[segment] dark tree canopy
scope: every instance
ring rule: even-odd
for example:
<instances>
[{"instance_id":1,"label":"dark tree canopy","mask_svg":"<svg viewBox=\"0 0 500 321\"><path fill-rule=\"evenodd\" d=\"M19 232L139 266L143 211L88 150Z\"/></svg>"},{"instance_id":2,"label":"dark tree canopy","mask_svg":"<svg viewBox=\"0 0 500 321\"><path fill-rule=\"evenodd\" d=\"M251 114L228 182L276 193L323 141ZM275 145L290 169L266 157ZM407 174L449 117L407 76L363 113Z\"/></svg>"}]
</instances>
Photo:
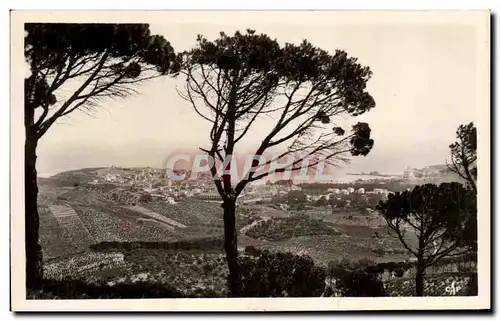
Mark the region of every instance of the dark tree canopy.
<instances>
[{"instance_id":1,"label":"dark tree canopy","mask_svg":"<svg viewBox=\"0 0 500 321\"><path fill-rule=\"evenodd\" d=\"M371 76L371 71L357 63L357 59L348 56L344 51L338 50L333 54L314 46L305 40L299 45L288 43L282 46L275 40L264 34L257 34L251 29L245 33L237 32L231 37L222 32L217 40L210 41L200 35L194 48L184 54L181 72L186 78L185 89L180 95L189 102L200 116L211 123L210 146L202 149L212 160L211 172L217 189L223 200L225 248L229 269L229 285L231 296L241 296L241 277L237 260L237 239L235 227L235 201L248 183L265 177L271 174L267 166L293 155L293 161L282 167L274 170L275 173L296 171L304 167L311 168L321 164L337 165L348 160L349 156L367 155L373 145L368 124L358 122L347 135L345 130L336 124L332 124L332 119L339 116L354 116L361 115L375 106L374 99L366 91L366 83ZM215 165L218 161L223 164L235 154L238 143L244 138L252 135L252 126L264 117L275 120L274 126L268 131L253 154L257 158L273 149L281 149L275 157L262 163L256 160L251 168L238 179L225 172L220 180ZM307 166L303 165L303 159L311 160ZM230 171L231 163L225 169Z\"/></svg>"},{"instance_id":2,"label":"dark tree canopy","mask_svg":"<svg viewBox=\"0 0 500 321\"><path fill-rule=\"evenodd\" d=\"M443 183L438 186L433 184L417 186L411 191L400 192L389 194L387 202L382 201L377 208L381 211L389 226L396 233L407 250L416 257L421 257L425 266L430 266L443 257L457 253L465 245L464 232L464 226L468 219L476 210L476 200L475 195L458 183ZM414 247L404 238L407 231L414 232L420 241L418 245Z\"/></svg>"},{"instance_id":3,"label":"dark tree canopy","mask_svg":"<svg viewBox=\"0 0 500 321\"><path fill-rule=\"evenodd\" d=\"M358 116L375 107L374 99L366 90L366 82L372 77L370 69L357 63L357 58L349 57L346 52L339 50L332 54L311 44L305 40L299 45L287 43L282 46L275 40L264 34L258 34L248 29L246 33L237 32L231 37L222 32L217 40L210 41L199 35L196 47L185 54L183 73L186 77L185 92L180 94L192 104L197 113L213 124L210 135L213 146L204 150L211 156L222 161L225 156L233 153L236 145L250 130L255 120L266 115L276 119L275 127L270 131L254 154L260 155L273 146L286 146L286 150L278 158L290 155L303 155L287 169L297 170L303 158L313 155L332 164L348 160L346 155L367 155L373 146L368 123L357 123L346 136L346 129L336 125L328 127L333 117L343 115ZM236 195L243 189L247 182L262 178L268 174L258 175L251 173L247 180L242 181L235 188ZM224 195L228 192L225 187L219 186L219 192ZM312 162L311 168L318 163Z\"/></svg>"},{"instance_id":4,"label":"dark tree canopy","mask_svg":"<svg viewBox=\"0 0 500 321\"><path fill-rule=\"evenodd\" d=\"M171 72L175 73L180 65L172 47L163 37L151 35L148 24L98 24L26 23L25 28L25 59L29 66L31 74L25 79L24 89L25 163L25 239L27 288L39 287L43 278L42 251L39 241L39 218L37 206L38 193L36 163L36 151L39 140L58 119L71 113L76 110L87 110L98 105L103 99L127 97L136 93L135 86L146 80Z\"/></svg>"},{"instance_id":5,"label":"dark tree canopy","mask_svg":"<svg viewBox=\"0 0 500 321\"><path fill-rule=\"evenodd\" d=\"M25 27L25 57L30 66L31 74L25 81L25 108L42 110L34 124L40 138L57 119L81 107L86 108L96 105L102 98L125 97L135 92L134 85L151 78L177 70L179 66L173 49L167 40L161 36L151 35L148 24L75 24L53 23L27 23ZM61 90L67 84L72 84L71 94L67 95L67 90Z\"/></svg>"},{"instance_id":6,"label":"dark tree canopy","mask_svg":"<svg viewBox=\"0 0 500 321\"><path fill-rule=\"evenodd\" d=\"M97 24L29 23L24 26L27 33L25 40L26 48L26 56L35 61L43 62L43 67L55 69L60 67L70 57L83 57L107 51L110 57L123 59L136 57L142 59L141 62L153 65L157 68L159 72L166 73L175 59L173 49L164 37L156 35L152 36L148 24Z\"/></svg>"},{"instance_id":7,"label":"dark tree canopy","mask_svg":"<svg viewBox=\"0 0 500 321\"><path fill-rule=\"evenodd\" d=\"M397 236L408 252L417 259L416 283L416 294L422 297L425 270L439 261L446 257L459 255L470 251L469 241L470 233L468 225L471 217L475 216L476 210L476 198L474 193L461 184L455 183L443 183L438 186L433 184L427 184L420 186L416 186L413 190L400 193L389 194L387 201L381 201L377 209L381 211L389 227ZM410 242L412 233L416 238L416 242Z\"/></svg>"},{"instance_id":8,"label":"dark tree canopy","mask_svg":"<svg viewBox=\"0 0 500 321\"><path fill-rule=\"evenodd\" d=\"M352 114L361 114L375 106L374 99L365 91L366 81L371 77L371 72L368 67L363 67L357 63L357 59L348 57L346 52L338 50L332 55L304 40L300 45L296 45L288 43L282 48L276 40L264 34L257 34L252 30L247 30L246 35L236 31L235 36L229 36L222 32L217 40L212 42L201 36L198 37L198 47L191 52L190 63L204 65L217 68L225 73L239 72L244 76L264 76L256 81L255 86L278 85L280 81L285 80L289 85L308 82L314 83L324 96L325 100L332 102L341 95L343 101L334 103L342 104ZM339 95L328 97L336 91ZM323 115L328 117L328 113L324 111Z\"/></svg>"}]
</instances>

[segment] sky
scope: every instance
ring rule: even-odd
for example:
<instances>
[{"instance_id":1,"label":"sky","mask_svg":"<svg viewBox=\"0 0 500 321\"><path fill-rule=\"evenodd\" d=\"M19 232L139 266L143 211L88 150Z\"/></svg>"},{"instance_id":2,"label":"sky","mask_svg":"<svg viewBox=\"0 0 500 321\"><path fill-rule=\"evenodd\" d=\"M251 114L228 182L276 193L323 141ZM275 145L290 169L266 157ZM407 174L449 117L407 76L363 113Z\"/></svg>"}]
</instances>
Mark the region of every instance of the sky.
<instances>
[{"instance_id":1,"label":"sky","mask_svg":"<svg viewBox=\"0 0 500 321\"><path fill-rule=\"evenodd\" d=\"M449 159L449 145L454 141L456 128L461 124L476 120L476 46L474 26L451 24L342 24L266 23L250 22L231 24L215 21L211 23L154 23L150 26L153 33L164 35L178 52L194 47L197 34L202 34L210 40L215 39L221 30L231 35L235 31L250 28L276 39L282 44L286 42L299 43L305 38L314 45L332 52L336 49L343 49L351 56L358 57L358 62L371 68L373 75L366 88L376 101L376 107L364 115L344 121L364 121L369 123L375 144L368 156L355 158L342 170L350 172L362 172L377 171L387 173L400 173L408 166L417 168L444 163ZM160 78L137 87L141 94L128 99L105 102L89 114L77 111L56 123L40 141L38 149L38 172L42 175L86 167L111 166L148 166L161 167L167 156L180 151L189 151L205 145L210 127L208 123L197 115L188 103L178 96L176 88L182 89L182 79ZM258 127L255 134L243 143L249 148L258 143Z\"/></svg>"}]
</instances>

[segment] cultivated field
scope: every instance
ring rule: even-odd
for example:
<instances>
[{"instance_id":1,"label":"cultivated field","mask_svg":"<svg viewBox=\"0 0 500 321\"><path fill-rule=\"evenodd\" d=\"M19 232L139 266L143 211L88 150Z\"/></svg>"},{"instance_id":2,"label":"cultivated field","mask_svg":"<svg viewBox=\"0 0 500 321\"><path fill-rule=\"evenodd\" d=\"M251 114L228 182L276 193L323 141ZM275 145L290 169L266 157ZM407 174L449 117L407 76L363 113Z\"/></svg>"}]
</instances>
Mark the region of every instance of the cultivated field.
<instances>
[{"instance_id":1,"label":"cultivated field","mask_svg":"<svg viewBox=\"0 0 500 321\"><path fill-rule=\"evenodd\" d=\"M154 201L132 206L125 206L105 198L97 190L90 190L83 187L69 187L46 179L41 183L40 194L40 206L42 245L48 257L64 256L88 250L90 244L103 242L166 241L223 236L222 210L220 204L191 199L187 199L174 204L168 204L162 201ZM293 214L264 205L243 205L238 207L237 227L240 233L240 244L256 244L270 250L284 250L295 253L308 253L314 258L322 262L326 262L346 256L371 258L377 261L402 260L408 257L397 240L388 236L386 229L377 224L367 224L371 219L361 215L354 215L354 219L348 219L352 214L346 215L316 211L310 211L300 214ZM385 250L383 254L378 253L380 249Z\"/></svg>"}]
</instances>

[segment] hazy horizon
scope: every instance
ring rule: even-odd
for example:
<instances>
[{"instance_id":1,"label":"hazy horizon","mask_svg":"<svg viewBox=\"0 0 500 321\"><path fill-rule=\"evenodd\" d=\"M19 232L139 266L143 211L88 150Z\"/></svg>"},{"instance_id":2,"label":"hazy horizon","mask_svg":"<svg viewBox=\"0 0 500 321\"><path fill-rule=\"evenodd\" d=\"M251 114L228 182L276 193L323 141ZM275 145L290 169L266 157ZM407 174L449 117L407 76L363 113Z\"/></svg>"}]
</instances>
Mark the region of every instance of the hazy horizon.
<instances>
[{"instance_id":1,"label":"hazy horizon","mask_svg":"<svg viewBox=\"0 0 500 321\"><path fill-rule=\"evenodd\" d=\"M450 24L383 25L379 24L349 25L263 24L259 23L231 25L219 22L212 24L151 24L151 31L166 37L177 51L187 50L194 45L197 34L202 34L211 40L216 38L221 30L231 35L237 30L254 29L259 33L265 33L281 42L299 43L305 38L315 45L331 52L341 48L373 71L373 77L368 83L368 90L378 104L372 111L355 118L333 120L345 124L362 121L369 122L375 142L372 152L366 157L355 157L351 163L338 172L363 172L400 173L408 166L417 168L444 163L449 159L449 146L455 139L455 131L460 124L476 121L476 47L475 30L473 26ZM188 104L177 95L176 86L182 90L182 79L160 78L137 87L141 94L125 100L106 101L90 115L78 111L56 123L39 142L37 168L40 175L88 167L107 167L112 165L128 167L161 167L166 157L177 151L192 151L206 143L210 125L198 116ZM256 129L254 134L243 143L241 149L250 151L258 141L260 130Z\"/></svg>"}]
</instances>

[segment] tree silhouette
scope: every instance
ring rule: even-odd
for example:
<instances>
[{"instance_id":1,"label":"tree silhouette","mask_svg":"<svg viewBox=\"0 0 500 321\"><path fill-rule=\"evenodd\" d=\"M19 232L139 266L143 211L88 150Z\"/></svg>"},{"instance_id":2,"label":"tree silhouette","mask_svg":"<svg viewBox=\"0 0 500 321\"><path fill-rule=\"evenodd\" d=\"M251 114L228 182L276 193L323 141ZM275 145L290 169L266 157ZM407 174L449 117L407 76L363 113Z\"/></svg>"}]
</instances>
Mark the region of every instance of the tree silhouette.
<instances>
[{"instance_id":1,"label":"tree silhouette","mask_svg":"<svg viewBox=\"0 0 500 321\"><path fill-rule=\"evenodd\" d=\"M210 146L202 149L213 161L211 171L217 189L223 200L225 248L229 271L229 292L231 296L241 296L241 280L237 255L237 236L235 228L235 201L248 183L266 177L270 172L261 172L262 168L292 155L295 160L285 167L274 170L274 173L299 170L305 159L317 159L307 164L307 168L313 168L323 161L330 165L337 166L349 160L349 155L367 155L373 146L369 124L359 122L349 131L331 123L333 117L343 115L358 116L376 106L373 98L365 91L366 83L371 76L371 71L357 63L357 59L349 57L344 51L337 50L333 55L305 41L298 45L288 43L282 46L265 34L257 34L252 29L243 34L237 31L232 37L222 32L217 40L210 41L199 35L195 47L184 55L182 73L186 78L185 89L178 93L189 102L200 116L211 123ZM275 120L275 124L267 133L254 153L256 158L273 148L282 147L283 151L273 159L262 163L255 159L252 167L237 182L231 174L231 162L227 164L225 173L219 178L215 164L232 157L239 142L252 134L253 125L264 117Z\"/></svg>"},{"instance_id":2,"label":"tree silhouette","mask_svg":"<svg viewBox=\"0 0 500 321\"><path fill-rule=\"evenodd\" d=\"M25 58L30 67L31 75L25 79L25 100L24 104L26 137L25 144L25 238L27 287L38 287L42 278L42 255L39 243L39 218L37 210L37 197L38 193L36 165L36 150L39 140L58 119L77 110L87 110L98 105L103 99L126 97L135 93L135 85L152 78L174 71L178 65L174 50L162 36L151 35L148 24L74 24L52 23L26 23L25 28Z\"/></svg>"},{"instance_id":3,"label":"tree silhouette","mask_svg":"<svg viewBox=\"0 0 500 321\"><path fill-rule=\"evenodd\" d=\"M476 210L476 199L474 194L460 183L443 183L438 186L433 184L427 184L415 187L412 191L398 192L389 195L387 201L381 201L377 207L381 212L385 219L389 228L395 233L406 250L417 259L416 264L416 296L423 296L423 286L425 270L445 257L458 255L468 252L464 235L465 226L468 219ZM414 245L407 236L407 232L414 233L418 241Z\"/></svg>"},{"instance_id":4,"label":"tree silhouette","mask_svg":"<svg viewBox=\"0 0 500 321\"><path fill-rule=\"evenodd\" d=\"M466 125L460 125L456 133L457 141L449 146L451 153L451 159L452 163L448 165L448 169L457 174L466 181L470 188L477 194L476 179L477 181L477 132L475 127L472 122Z\"/></svg>"},{"instance_id":5,"label":"tree silhouette","mask_svg":"<svg viewBox=\"0 0 500 321\"><path fill-rule=\"evenodd\" d=\"M457 174L466 181L469 188L475 193L477 199L477 187L476 183L477 179L477 132L475 127L472 122L466 125L460 125L456 132L457 140L456 142L450 145L451 157L452 163L448 165L448 169ZM477 250L477 208L475 214L471 215L466 223L466 228L464 234L465 239L473 251Z\"/></svg>"}]
</instances>

